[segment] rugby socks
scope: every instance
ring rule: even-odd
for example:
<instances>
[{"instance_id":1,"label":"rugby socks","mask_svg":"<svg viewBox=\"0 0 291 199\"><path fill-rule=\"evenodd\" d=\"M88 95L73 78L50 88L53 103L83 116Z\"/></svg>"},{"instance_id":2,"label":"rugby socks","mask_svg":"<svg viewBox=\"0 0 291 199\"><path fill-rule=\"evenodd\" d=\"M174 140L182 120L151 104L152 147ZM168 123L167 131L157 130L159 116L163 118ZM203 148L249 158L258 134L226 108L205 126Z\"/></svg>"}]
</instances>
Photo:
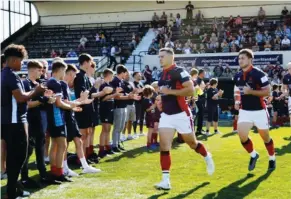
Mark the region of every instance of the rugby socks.
<instances>
[{"instance_id":1,"label":"rugby socks","mask_svg":"<svg viewBox=\"0 0 291 199\"><path fill-rule=\"evenodd\" d=\"M89 152L91 156L94 152L94 146L92 145L89 146Z\"/></svg>"},{"instance_id":2,"label":"rugby socks","mask_svg":"<svg viewBox=\"0 0 291 199\"><path fill-rule=\"evenodd\" d=\"M105 146L99 145L99 153L103 152L105 148L103 147Z\"/></svg>"},{"instance_id":3,"label":"rugby socks","mask_svg":"<svg viewBox=\"0 0 291 199\"><path fill-rule=\"evenodd\" d=\"M56 175L57 168L55 167L57 166L51 166L51 173L52 175Z\"/></svg>"},{"instance_id":4,"label":"rugby socks","mask_svg":"<svg viewBox=\"0 0 291 199\"><path fill-rule=\"evenodd\" d=\"M60 176L64 174L63 169L64 168L56 168L56 173L55 174L56 176Z\"/></svg>"},{"instance_id":5,"label":"rugby socks","mask_svg":"<svg viewBox=\"0 0 291 199\"><path fill-rule=\"evenodd\" d=\"M111 150L111 146L110 145L106 145L105 148L106 151L110 151Z\"/></svg>"},{"instance_id":6,"label":"rugby socks","mask_svg":"<svg viewBox=\"0 0 291 199\"><path fill-rule=\"evenodd\" d=\"M242 143L243 146L248 153L250 153L251 157L254 157L252 158L256 157L257 152L254 150L253 145L253 144L250 138L248 138L248 140L246 142Z\"/></svg>"},{"instance_id":7,"label":"rugby socks","mask_svg":"<svg viewBox=\"0 0 291 199\"><path fill-rule=\"evenodd\" d=\"M81 158L79 159L83 168L84 169L89 167L89 166L84 156L83 158Z\"/></svg>"},{"instance_id":8,"label":"rugby socks","mask_svg":"<svg viewBox=\"0 0 291 199\"><path fill-rule=\"evenodd\" d=\"M268 152L270 160L275 160L275 154L274 143L272 139L267 143L265 143L265 146Z\"/></svg>"},{"instance_id":9,"label":"rugby socks","mask_svg":"<svg viewBox=\"0 0 291 199\"><path fill-rule=\"evenodd\" d=\"M64 171L68 171L69 169L68 165L67 160L64 160L63 163L63 167Z\"/></svg>"},{"instance_id":10,"label":"rugby socks","mask_svg":"<svg viewBox=\"0 0 291 199\"><path fill-rule=\"evenodd\" d=\"M203 144L199 142L195 150L196 152L200 154L204 157L208 156L206 155L208 154L206 149Z\"/></svg>"},{"instance_id":11,"label":"rugby socks","mask_svg":"<svg viewBox=\"0 0 291 199\"><path fill-rule=\"evenodd\" d=\"M150 142L147 142L147 148L149 148L151 144Z\"/></svg>"},{"instance_id":12,"label":"rugby socks","mask_svg":"<svg viewBox=\"0 0 291 199\"><path fill-rule=\"evenodd\" d=\"M169 172L171 165L171 159L170 152L168 151L161 151L160 154L160 163L162 171L168 174L169 176Z\"/></svg>"},{"instance_id":13,"label":"rugby socks","mask_svg":"<svg viewBox=\"0 0 291 199\"><path fill-rule=\"evenodd\" d=\"M236 131L237 129L237 122L238 122L235 118L233 121L233 130Z\"/></svg>"}]
</instances>

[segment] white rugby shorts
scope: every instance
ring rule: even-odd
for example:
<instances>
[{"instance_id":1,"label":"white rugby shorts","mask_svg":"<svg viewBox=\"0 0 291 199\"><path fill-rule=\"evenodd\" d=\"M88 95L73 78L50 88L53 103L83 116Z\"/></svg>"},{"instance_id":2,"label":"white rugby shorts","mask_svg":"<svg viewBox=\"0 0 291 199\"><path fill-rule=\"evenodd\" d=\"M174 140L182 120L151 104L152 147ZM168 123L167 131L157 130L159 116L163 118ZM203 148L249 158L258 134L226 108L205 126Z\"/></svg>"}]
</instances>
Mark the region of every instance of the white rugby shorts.
<instances>
[{"instance_id":1,"label":"white rugby shorts","mask_svg":"<svg viewBox=\"0 0 291 199\"><path fill-rule=\"evenodd\" d=\"M264 109L262 110L252 111L244 110L240 109L239 111L238 120L238 124L241 123L245 122L247 123L251 123L259 129L263 130L268 129L269 129L269 116L268 111Z\"/></svg>"}]
</instances>

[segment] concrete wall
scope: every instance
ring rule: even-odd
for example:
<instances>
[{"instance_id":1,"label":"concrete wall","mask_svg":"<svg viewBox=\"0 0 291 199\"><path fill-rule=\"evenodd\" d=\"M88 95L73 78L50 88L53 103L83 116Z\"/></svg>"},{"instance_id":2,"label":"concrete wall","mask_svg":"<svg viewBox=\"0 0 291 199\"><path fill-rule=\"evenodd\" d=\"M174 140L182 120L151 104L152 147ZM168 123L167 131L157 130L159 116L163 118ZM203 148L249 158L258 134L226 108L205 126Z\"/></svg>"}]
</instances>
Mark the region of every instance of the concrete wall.
<instances>
[{"instance_id":1,"label":"concrete wall","mask_svg":"<svg viewBox=\"0 0 291 199\"><path fill-rule=\"evenodd\" d=\"M184 19L186 14L185 7L188 1L166 1L165 4L157 4L156 1L110 1L88 2L75 1L67 2L57 1L59 2L34 2L40 16L42 25L74 24L98 23L113 22L140 21L151 20L154 10L159 16L164 10L167 14L171 13L175 14L179 12ZM220 2L212 1L192 1L195 8L194 15L199 8L204 14L205 17L210 18L215 16L219 17L223 16L227 17L230 15L252 16L256 15L260 6L263 6L267 15L279 15L285 4L290 11L291 7L291 2L285 1L244 1L240 2L236 1L218 1Z\"/></svg>"}]
</instances>

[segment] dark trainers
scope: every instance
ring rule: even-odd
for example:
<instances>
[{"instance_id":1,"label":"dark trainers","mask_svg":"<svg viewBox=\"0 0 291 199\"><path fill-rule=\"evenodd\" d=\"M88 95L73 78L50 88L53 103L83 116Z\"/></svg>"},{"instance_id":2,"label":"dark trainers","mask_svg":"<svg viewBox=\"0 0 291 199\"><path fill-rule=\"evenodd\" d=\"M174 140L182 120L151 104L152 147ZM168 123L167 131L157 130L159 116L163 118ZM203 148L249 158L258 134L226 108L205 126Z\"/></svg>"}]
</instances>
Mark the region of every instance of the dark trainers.
<instances>
[{"instance_id":1,"label":"dark trainers","mask_svg":"<svg viewBox=\"0 0 291 199\"><path fill-rule=\"evenodd\" d=\"M69 177L62 175L60 176L56 176L55 179L56 181L65 182L72 182L74 181L69 178Z\"/></svg>"},{"instance_id":2,"label":"dark trainers","mask_svg":"<svg viewBox=\"0 0 291 199\"><path fill-rule=\"evenodd\" d=\"M253 158L252 156L250 159L248 170L251 171L255 169L256 163L259 158L259 154L255 154L257 155Z\"/></svg>"},{"instance_id":3,"label":"dark trainers","mask_svg":"<svg viewBox=\"0 0 291 199\"><path fill-rule=\"evenodd\" d=\"M107 155L112 155L116 154L116 153L112 151L112 149L108 150L105 151Z\"/></svg>"},{"instance_id":4,"label":"dark trainers","mask_svg":"<svg viewBox=\"0 0 291 199\"><path fill-rule=\"evenodd\" d=\"M29 178L25 180L21 180L21 182L22 186L26 189L33 189L40 188L40 184L30 178Z\"/></svg>"},{"instance_id":5,"label":"dark trainers","mask_svg":"<svg viewBox=\"0 0 291 199\"><path fill-rule=\"evenodd\" d=\"M55 181L57 180L50 178L52 177L47 176L45 177L41 177L40 182L41 184L48 185L58 185L63 184L59 181Z\"/></svg>"},{"instance_id":6,"label":"dark trainers","mask_svg":"<svg viewBox=\"0 0 291 199\"><path fill-rule=\"evenodd\" d=\"M268 172L269 171L274 171L276 168L276 161L274 160L269 160Z\"/></svg>"},{"instance_id":7,"label":"dark trainers","mask_svg":"<svg viewBox=\"0 0 291 199\"><path fill-rule=\"evenodd\" d=\"M120 153L121 151L119 148L115 147L113 147L112 150L114 153Z\"/></svg>"}]
</instances>

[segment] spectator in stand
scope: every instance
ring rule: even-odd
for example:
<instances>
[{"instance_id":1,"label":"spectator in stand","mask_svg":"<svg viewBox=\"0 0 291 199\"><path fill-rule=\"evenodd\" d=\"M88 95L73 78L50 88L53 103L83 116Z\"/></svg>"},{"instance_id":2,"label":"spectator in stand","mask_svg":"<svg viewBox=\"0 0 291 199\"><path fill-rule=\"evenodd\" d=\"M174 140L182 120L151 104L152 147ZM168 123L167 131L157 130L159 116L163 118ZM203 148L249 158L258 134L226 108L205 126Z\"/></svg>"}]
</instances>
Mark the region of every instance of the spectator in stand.
<instances>
[{"instance_id":1,"label":"spectator in stand","mask_svg":"<svg viewBox=\"0 0 291 199\"><path fill-rule=\"evenodd\" d=\"M200 53L198 47L197 49L197 44L193 44L192 53L193 54L199 54Z\"/></svg>"},{"instance_id":2,"label":"spectator in stand","mask_svg":"<svg viewBox=\"0 0 291 199\"><path fill-rule=\"evenodd\" d=\"M158 45L159 43L159 47L165 46L163 45L165 41L165 37L163 33L161 32L163 31L159 31L159 32L156 38L157 40Z\"/></svg>"},{"instance_id":3,"label":"spectator in stand","mask_svg":"<svg viewBox=\"0 0 291 199\"><path fill-rule=\"evenodd\" d=\"M221 40L225 38L225 28L223 24L219 23L218 26L218 30L217 31L219 40Z\"/></svg>"},{"instance_id":4,"label":"spectator in stand","mask_svg":"<svg viewBox=\"0 0 291 199\"><path fill-rule=\"evenodd\" d=\"M290 50L290 39L288 39L288 38L285 34L284 38L281 43L281 50Z\"/></svg>"},{"instance_id":5,"label":"spectator in stand","mask_svg":"<svg viewBox=\"0 0 291 199\"><path fill-rule=\"evenodd\" d=\"M238 47L239 46L239 42L237 38L234 36L233 36L229 45L232 46L234 44Z\"/></svg>"},{"instance_id":6,"label":"spectator in stand","mask_svg":"<svg viewBox=\"0 0 291 199\"><path fill-rule=\"evenodd\" d=\"M155 39L153 39L151 44L150 45L149 49L148 50L148 54L151 55L156 55L158 52L159 48L158 44Z\"/></svg>"},{"instance_id":7,"label":"spectator in stand","mask_svg":"<svg viewBox=\"0 0 291 199\"><path fill-rule=\"evenodd\" d=\"M244 34L242 30L243 29L240 29L238 35L237 34L237 39L239 43L245 43L246 39Z\"/></svg>"},{"instance_id":8,"label":"spectator in stand","mask_svg":"<svg viewBox=\"0 0 291 199\"><path fill-rule=\"evenodd\" d=\"M173 42L172 42L170 38L169 37L166 43L165 42L165 47L172 48L176 47L175 46Z\"/></svg>"},{"instance_id":9,"label":"spectator in stand","mask_svg":"<svg viewBox=\"0 0 291 199\"><path fill-rule=\"evenodd\" d=\"M216 17L214 17L212 24L213 32L217 32L218 28L218 26L219 22L218 22Z\"/></svg>"},{"instance_id":10,"label":"spectator in stand","mask_svg":"<svg viewBox=\"0 0 291 199\"><path fill-rule=\"evenodd\" d=\"M256 18L252 17L248 22L249 23L247 23L249 28L252 29L256 28L257 26L257 22Z\"/></svg>"},{"instance_id":11,"label":"spectator in stand","mask_svg":"<svg viewBox=\"0 0 291 199\"><path fill-rule=\"evenodd\" d=\"M225 26L225 21L223 16L222 16L220 21L219 24L223 26Z\"/></svg>"},{"instance_id":12,"label":"spectator in stand","mask_svg":"<svg viewBox=\"0 0 291 199\"><path fill-rule=\"evenodd\" d=\"M155 81L159 81L160 73L160 71L156 69L158 68L155 66L153 67L152 76L152 80Z\"/></svg>"},{"instance_id":13,"label":"spectator in stand","mask_svg":"<svg viewBox=\"0 0 291 199\"><path fill-rule=\"evenodd\" d=\"M173 13L170 13L170 15L168 19L167 23L169 27L173 27L174 26L175 18L173 17Z\"/></svg>"},{"instance_id":14,"label":"spectator in stand","mask_svg":"<svg viewBox=\"0 0 291 199\"><path fill-rule=\"evenodd\" d=\"M231 14L227 22L226 21L226 25L232 28L234 27L235 20Z\"/></svg>"},{"instance_id":15,"label":"spectator in stand","mask_svg":"<svg viewBox=\"0 0 291 199\"><path fill-rule=\"evenodd\" d=\"M187 6L185 8L187 12L186 15L186 19L191 20L193 19L193 13L194 7L191 3L191 1L189 1Z\"/></svg>"},{"instance_id":16,"label":"spectator in stand","mask_svg":"<svg viewBox=\"0 0 291 199\"><path fill-rule=\"evenodd\" d=\"M231 52L237 52L238 50L237 45L234 43L232 43L231 48Z\"/></svg>"},{"instance_id":17,"label":"spectator in stand","mask_svg":"<svg viewBox=\"0 0 291 199\"><path fill-rule=\"evenodd\" d=\"M108 56L108 48L105 46L103 46L101 52L102 56Z\"/></svg>"},{"instance_id":18,"label":"spectator in stand","mask_svg":"<svg viewBox=\"0 0 291 199\"><path fill-rule=\"evenodd\" d=\"M277 26L277 27L274 34L276 35L274 36L279 36L279 38L283 38L284 34L283 35L283 31L282 31L280 26Z\"/></svg>"},{"instance_id":19,"label":"spectator in stand","mask_svg":"<svg viewBox=\"0 0 291 199\"><path fill-rule=\"evenodd\" d=\"M258 30L255 37L256 41L258 44L258 45L262 45L263 43L263 36L259 30Z\"/></svg>"},{"instance_id":20,"label":"spectator in stand","mask_svg":"<svg viewBox=\"0 0 291 199\"><path fill-rule=\"evenodd\" d=\"M71 48L69 52L67 53L66 57L70 58L74 57L78 57L77 53Z\"/></svg>"},{"instance_id":21,"label":"spectator in stand","mask_svg":"<svg viewBox=\"0 0 291 199\"><path fill-rule=\"evenodd\" d=\"M100 43L102 44L106 43L106 37L104 32L102 31L101 30L100 37Z\"/></svg>"},{"instance_id":22,"label":"spectator in stand","mask_svg":"<svg viewBox=\"0 0 291 199\"><path fill-rule=\"evenodd\" d=\"M197 24L197 26L194 26L193 33L193 35L200 35L200 28Z\"/></svg>"},{"instance_id":23,"label":"spectator in stand","mask_svg":"<svg viewBox=\"0 0 291 199\"><path fill-rule=\"evenodd\" d=\"M144 73L143 71L143 76L144 76L146 80L145 85L153 83L152 82L152 72L147 64L145 67Z\"/></svg>"},{"instance_id":24,"label":"spectator in stand","mask_svg":"<svg viewBox=\"0 0 291 199\"><path fill-rule=\"evenodd\" d=\"M80 43L78 47L79 50L87 48L85 46L88 41L88 40L83 34L81 40L80 38Z\"/></svg>"},{"instance_id":25,"label":"spectator in stand","mask_svg":"<svg viewBox=\"0 0 291 199\"><path fill-rule=\"evenodd\" d=\"M63 51L63 49L59 49L58 53L57 51L57 56L63 58L67 57L66 56L66 55Z\"/></svg>"},{"instance_id":26,"label":"spectator in stand","mask_svg":"<svg viewBox=\"0 0 291 199\"><path fill-rule=\"evenodd\" d=\"M180 15L179 12L176 16L176 23L175 24L177 28L181 28L180 27L182 23L182 20Z\"/></svg>"},{"instance_id":27,"label":"spectator in stand","mask_svg":"<svg viewBox=\"0 0 291 199\"><path fill-rule=\"evenodd\" d=\"M230 69L228 64L227 64L223 72L223 76L226 77L230 78L233 77L232 70Z\"/></svg>"},{"instance_id":28,"label":"spectator in stand","mask_svg":"<svg viewBox=\"0 0 291 199\"><path fill-rule=\"evenodd\" d=\"M270 43L272 39L272 37L269 33L268 30L265 30L263 37L263 40L265 43L268 42Z\"/></svg>"},{"instance_id":29,"label":"spectator in stand","mask_svg":"<svg viewBox=\"0 0 291 199\"><path fill-rule=\"evenodd\" d=\"M155 11L154 14L155 15L153 15L151 24L154 29L156 29L158 27L159 21L159 17L156 13Z\"/></svg>"},{"instance_id":30,"label":"spectator in stand","mask_svg":"<svg viewBox=\"0 0 291 199\"><path fill-rule=\"evenodd\" d=\"M272 47L272 46L269 41L266 41L264 47L264 51L271 51Z\"/></svg>"},{"instance_id":31,"label":"spectator in stand","mask_svg":"<svg viewBox=\"0 0 291 199\"><path fill-rule=\"evenodd\" d=\"M100 35L97 33L96 32L95 39L96 43L99 43L100 41Z\"/></svg>"},{"instance_id":32,"label":"spectator in stand","mask_svg":"<svg viewBox=\"0 0 291 199\"><path fill-rule=\"evenodd\" d=\"M210 39L207 34L206 32L203 36L200 36L201 42L207 46L208 47Z\"/></svg>"},{"instance_id":33,"label":"spectator in stand","mask_svg":"<svg viewBox=\"0 0 291 199\"><path fill-rule=\"evenodd\" d=\"M200 53L205 53L206 51L205 46L202 42L200 45Z\"/></svg>"},{"instance_id":34,"label":"spectator in stand","mask_svg":"<svg viewBox=\"0 0 291 199\"><path fill-rule=\"evenodd\" d=\"M209 49L211 49L215 51L216 53L216 49L219 47L218 40L218 39L215 33L212 33L210 40Z\"/></svg>"},{"instance_id":35,"label":"spectator in stand","mask_svg":"<svg viewBox=\"0 0 291 199\"><path fill-rule=\"evenodd\" d=\"M114 64L113 69L113 71L115 71L117 64L118 64L116 58L116 52L118 47L119 46L115 45L111 47L110 54L110 62L107 68L111 68L112 64Z\"/></svg>"},{"instance_id":36,"label":"spectator in stand","mask_svg":"<svg viewBox=\"0 0 291 199\"><path fill-rule=\"evenodd\" d=\"M264 29L264 20L262 19L258 19L257 24L258 29L261 31L265 30Z\"/></svg>"},{"instance_id":37,"label":"spectator in stand","mask_svg":"<svg viewBox=\"0 0 291 199\"><path fill-rule=\"evenodd\" d=\"M136 40L136 36L134 32L132 34L132 39L130 43L129 42L129 46L130 46L132 50L136 48L136 42L137 44Z\"/></svg>"},{"instance_id":38,"label":"spectator in stand","mask_svg":"<svg viewBox=\"0 0 291 199\"><path fill-rule=\"evenodd\" d=\"M172 38L172 34L173 34L171 29L172 28L169 27L165 28L165 36L166 34L168 40L168 38L171 39Z\"/></svg>"},{"instance_id":39,"label":"spectator in stand","mask_svg":"<svg viewBox=\"0 0 291 199\"><path fill-rule=\"evenodd\" d=\"M49 58L51 55L48 49L44 49L46 50L42 53L42 58Z\"/></svg>"},{"instance_id":40,"label":"spectator in stand","mask_svg":"<svg viewBox=\"0 0 291 199\"><path fill-rule=\"evenodd\" d=\"M283 27L283 35L289 37L287 38L291 39L291 32L289 28L285 25Z\"/></svg>"},{"instance_id":41,"label":"spectator in stand","mask_svg":"<svg viewBox=\"0 0 291 199\"><path fill-rule=\"evenodd\" d=\"M262 7L260 7L260 10L258 12L258 18L260 21L264 21L266 16L266 14Z\"/></svg>"},{"instance_id":42,"label":"spectator in stand","mask_svg":"<svg viewBox=\"0 0 291 199\"><path fill-rule=\"evenodd\" d=\"M288 16L288 12L289 12L287 8L286 7L285 5L284 8L281 12L281 18L280 16L281 22L281 24L284 20L285 22L285 18Z\"/></svg>"},{"instance_id":43,"label":"spectator in stand","mask_svg":"<svg viewBox=\"0 0 291 199\"><path fill-rule=\"evenodd\" d=\"M51 58L53 58L57 57L57 54L54 49L52 49L51 54Z\"/></svg>"},{"instance_id":44,"label":"spectator in stand","mask_svg":"<svg viewBox=\"0 0 291 199\"><path fill-rule=\"evenodd\" d=\"M252 46L252 51L255 52L260 51L260 48L257 42L256 42L254 46Z\"/></svg>"},{"instance_id":45,"label":"spectator in stand","mask_svg":"<svg viewBox=\"0 0 291 199\"><path fill-rule=\"evenodd\" d=\"M165 13L164 11L160 18L160 25L163 26L167 26L167 15Z\"/></svg>"},{"instance_id":46,"label":"spectator in stand","mask_svg":"<svg viewBox=\"0 0 291 199\"><path fill-rule=\"evenodd\" d=\"M183 47L181 43L176 43L175 52L177 54L182 54L183 52Z\"/></svg>"},{"instance_id":47,"label":"spectator in stand","mask_svg":"<svg viewBox=\"0 0 291 199\"><path fill-rule=\"evenodd\" d=\"M191 54L192 53L192 49L190 47L188 43L185 43L185 48L184 46L183 53L186 54Z\"/></svg>"},{"instance_id":48,"label":"spectator in stand","mask_svg":"<svg viewBox=\"0 0 291 199\"><path fill-rule=\"evenodd\" d=\"M236 19L235 18L234 27L238 28L242 28L242 26L243 22L241 17L240 16L239 14Z\"/></svg>"},{"instance_id":49,"label":"spectator in stand","mask_svg":"<svg viewBox=\"0 0 291 199\"><path fill-rule=\"evenodd\" d=\"M221 51L225 53L230 51L229 45L225 39L224 39L222 43L221 44Z\"/></svg>"},{"instance_id":50,"label":"spectator in stand","mask_svg":"<svg viewBox=\"0 0 291 199\"><path fill-rule=\"evenodd\" d=\"M205 19L204 20L204 15L202 14L200 10L198 10L198 12L195 17L196 25L202 25L200 24L204 23Z\"/></svg>"},{"instance_id":51,"label":"spectator in stand","mask_svg":"<svg viewBox=\"0 0 291 199\"><path fill-rule=\"evenodd\" d=\"M231 34L231 30L230 26L228 26L225 32L225 33L224 37L227 38L229 38L230 37L232 33Z\"/></svg>"},{"instance_id":52,"label":"spectator in stand","mask_svg":"<svg viewBox=\"0 0 291 199\"><path fill-rule=\"evenodd\" d=\"M214 67L213 72L214 77L221 77L223 73L224 70L222 66L222 63L219 63L218 65Z\"/></svg>"},{"instance_id":53,"label":"spectator in stand","mask_svg":"<svg viewBox=\"0 0 291 199\"><path fill-rule=\"evenodd\" d=\"M275 50L279 51L281 46L281 38L277 35L273 42L274 46L274 50L277 51Z\"/></svg>"}]
</instances>

